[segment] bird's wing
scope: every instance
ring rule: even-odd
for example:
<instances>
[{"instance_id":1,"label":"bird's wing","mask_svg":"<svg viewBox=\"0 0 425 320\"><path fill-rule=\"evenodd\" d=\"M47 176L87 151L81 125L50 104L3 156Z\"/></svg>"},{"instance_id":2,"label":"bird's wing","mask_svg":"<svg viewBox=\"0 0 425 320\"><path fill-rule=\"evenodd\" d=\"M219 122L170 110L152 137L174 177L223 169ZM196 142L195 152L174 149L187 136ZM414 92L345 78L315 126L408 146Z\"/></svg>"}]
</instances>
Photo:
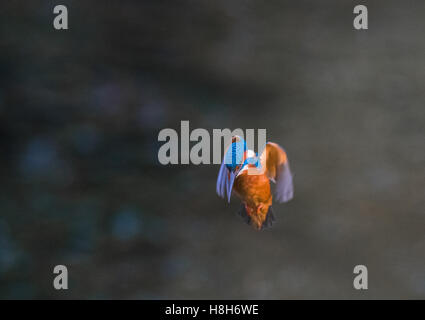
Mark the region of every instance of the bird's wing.
<instances>
[{"instance_id":1,"label":"bird's wing","mask_svg":"<svg viewBox=\"0 0 425 320\"><path fill-rule=\"evenodd\" d=\"M218 195L223 198L227 197L227 198L230 203L230 199L233 185L235 179L235 175L233 172L229 171L224 162L225 161L223 161L220 168L217 180L216 190Z\"/></svg>"},{"instance_id":2,"label":"bird's wing","mask_svg":"<svg viewBox=\"0 0 425 320\"><path fill-rule=\"evenodd\" d=\"M221 164L217 180L216 189L217 194L222 198L226 198L226 194L227 196L228 202L230 202L230 199L232 191L234 181L236 177L234 173L227 168L225 161L226 155L229 150L229 148L232 144L231 143L224 154L223 160ZM241 137L236 136L232 138L232 143L235 142L240 141Z\"/></svg>"},{"instance_id":3,"label":"bird's wing","mask_svg":"<svg viewBox=\"0 0 425 320\"><path fill-rule=\"evenodd\" d=\"M293 198L293 176L290 170L288 159L285 151L278 145L272 142L268 142L265 149L262 154L260 158L262 168L265 168L265 173L267 177L276 183L276 187L274 199L280 202L287 202Z\"/></svg>"}]
</instances>

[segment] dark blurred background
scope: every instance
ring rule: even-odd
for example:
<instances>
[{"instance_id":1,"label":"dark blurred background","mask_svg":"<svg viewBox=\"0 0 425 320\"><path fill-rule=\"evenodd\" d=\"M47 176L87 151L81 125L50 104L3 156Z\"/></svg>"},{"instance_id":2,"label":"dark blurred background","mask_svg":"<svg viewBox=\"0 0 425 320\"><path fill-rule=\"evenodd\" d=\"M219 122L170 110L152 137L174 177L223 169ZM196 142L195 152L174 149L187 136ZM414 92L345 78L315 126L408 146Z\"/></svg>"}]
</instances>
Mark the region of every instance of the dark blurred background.
<instances>
[{"instance_id":1,"label":"dark blurred background","mask_svg":"<svg viewBox=\"0 0 425 320\"><path fill-rule=\"evenodd\" d=\"M100 1L1 1L0 14L0 298L82 298L86 299L243 298L279 299L292 298L425 298L424 128L425 124L425 1L262 1L258 0ZM278 220L273 229L256 233L235 214L240 204L235 200L229 205L214 193L218 165L160 165L157 159L159 130L169 127L179 130L181 120L189 120L192 128L267 128L268 139L285 146L295 175L295 199L285 205L273 205ZM359 263L369 267L369 290L360 292L353 289L353 267ZM52 286L54 265L65 264L69 271L69 291L55 291ZM58 31L53 28L53 7L59 3L68 6L70 30ZM365 3L369 10L369 31L356 31L353 27L353 7Z\"/></svg>"}]
</instances>

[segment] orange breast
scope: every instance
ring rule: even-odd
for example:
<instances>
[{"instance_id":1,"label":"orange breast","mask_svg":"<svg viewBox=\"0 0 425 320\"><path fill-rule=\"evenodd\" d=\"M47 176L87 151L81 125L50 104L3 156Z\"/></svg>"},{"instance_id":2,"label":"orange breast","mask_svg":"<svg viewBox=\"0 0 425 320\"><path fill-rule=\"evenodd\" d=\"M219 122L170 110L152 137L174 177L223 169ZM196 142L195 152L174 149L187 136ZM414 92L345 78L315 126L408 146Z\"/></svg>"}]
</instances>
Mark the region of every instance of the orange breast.
<instances>
[{"instance_id":1,"label":"orange breast","mask_svg":"<svg viewBox=\"0 0 425 320\"><path fill-rule=\"evenodd\" d=\"M233 186L235 193L239 196L246 206L246 212L250 217L250 223L255 229L260 230L262 225L266 218L268 210L272 203L272 199L269 180L265 174L259 175L248 175L247 170L237 177Z\"/></svg>"},{"instance_id":2,"label":"orange breast","mask_svg":"<svg viewBox=\"0 0 425 320\"><path fill-rule=\"evenodd\" d=\"M257 207L260 203L266 204L271 203L271 196L270 183L268 178L264 174L260 175L248 175L247 171L240 174L235 180L233 187L233 189L238 196L251 207Z\"/></svg>"}]
</instances>

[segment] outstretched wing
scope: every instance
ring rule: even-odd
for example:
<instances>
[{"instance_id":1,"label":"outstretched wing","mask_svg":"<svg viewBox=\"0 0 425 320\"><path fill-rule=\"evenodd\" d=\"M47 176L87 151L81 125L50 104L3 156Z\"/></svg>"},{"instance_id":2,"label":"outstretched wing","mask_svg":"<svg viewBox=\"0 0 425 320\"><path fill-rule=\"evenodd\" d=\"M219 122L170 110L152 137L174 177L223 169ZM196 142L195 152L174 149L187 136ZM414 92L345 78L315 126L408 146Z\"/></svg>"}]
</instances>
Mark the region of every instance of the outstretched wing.
<instances>
[{"instance_id":1,"label":"outstretched wing","mask_svg":"<svg viewBox=\"0 0 425 320\"><path fill-rule=\"evenodd\" d=\"M233 142L241 141L241 138L238 136L236 136L232 138L232 142L226 150L224 154L223 160L221 164L217 180L216 189L217 194L221 197L226 199L226 195L229 203L232 191L233 184L236 176L235 175L232 171L230 171L226 165L226 160L225 162L227 151L228 153L229 149Z\"/></svg>"},{"instance_id":2,"label":"outstretched wing","mask_svg":"<svg viewBox=\"0 0 425 320\"><path fill-rule=\"evenodd\" d=\"M218 195L223 198L226 198L226 194L227 196L228 202L230 202L230 200L233 184L235 179L235 175L233 172L229 171L224 162L221 165L217 180L216 190Z\"/></svg>"},{"instance_id":3,"label":"outstretched wing","mask_svg":"<svg viewBox=\"0 0 425 320\"><path fill-rule=\"evenodd\" d=\"M267 177L276 183L276 187L274 199L280 202L287 202L293 198L293 176L290 170L288 159L285 151L278 145L272 142L268 142L265 149L262 154L260 158L262 167L265 168L265 173Z\"/></svg>"}]
</instances>

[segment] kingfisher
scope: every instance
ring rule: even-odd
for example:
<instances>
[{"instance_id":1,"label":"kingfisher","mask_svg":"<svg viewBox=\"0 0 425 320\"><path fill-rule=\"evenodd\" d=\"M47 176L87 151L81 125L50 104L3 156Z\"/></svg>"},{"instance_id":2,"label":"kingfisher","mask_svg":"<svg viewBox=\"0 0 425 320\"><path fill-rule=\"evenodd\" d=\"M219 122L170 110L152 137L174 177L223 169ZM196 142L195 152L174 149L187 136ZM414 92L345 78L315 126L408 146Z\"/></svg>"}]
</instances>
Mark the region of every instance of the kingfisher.
<instances>
[{"instance_id":1,"label":"kingfisher","mask_svg":"<svg viewBox=\"0 0 425 320\"><path fill-rule=\"evenodd\" d=\"M273 199L270 182L271 181L275 183L274 200L280 203L287 202L293 198L293 176L290 169L287 155L283 148L277 144L272 142L267 143L264 150L260 156L253 151L248 149L245 141L240 136L234 136L229 147L227 148L218 174L216 189L217 193L220 197L225 198L230 202L232 192L241 200L242 204L238 213L243 219L247 223L257 230L261 230L271 227L275 219L272 208L272 203Z\"/></svg>"}]
</instances>

